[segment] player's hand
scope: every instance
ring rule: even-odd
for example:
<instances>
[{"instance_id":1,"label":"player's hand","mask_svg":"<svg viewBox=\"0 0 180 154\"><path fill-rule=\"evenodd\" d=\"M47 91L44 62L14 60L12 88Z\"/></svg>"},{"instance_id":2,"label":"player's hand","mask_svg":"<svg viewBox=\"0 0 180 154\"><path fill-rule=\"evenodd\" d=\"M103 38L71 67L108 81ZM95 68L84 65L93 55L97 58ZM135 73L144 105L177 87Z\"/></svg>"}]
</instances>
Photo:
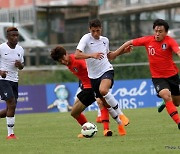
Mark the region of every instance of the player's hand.
<instances>
[{"instance_id":1,"label":"player's hand","mask_svg":"<svg viewBox=\"0 0 180 154\"><path fill-rule=\"evenodd\" d=\"M17 60L15 62L15 67L19 68L21 66L21 62Z\"/></svg>"},{"instance_id":2,"label":"player's hand","mask_svg":"<svg viewBox=\"0 0 180 154\"><path fill-rule=\"evenodd\" d=\"M15 63L15 67L19 68L17 69L22 69L23 67L22 63L20 61L16 60Z\"/></svg>"},{"instance_id":3,"label":"player's hand","mask_svg":"<svg viewBox=\"0 0 180 154\"><path fill-rule=\"evenodd\" d=\"M98 59L100 60L104 58L104 53L98 52L99 53L94 53L93 56L93 58Z\"/></svg>"},{"instance_id":4,"label":"player's hand","mask_svg":"<svg viewBox=\"0 0 180 154\"><path fill-rule=\"evenodd\" d=\"M133 47L134 46L130 45L124 49L124 53L128 53L132 51L133 49Z\"/></svg>"},{"instance_id":5,"label":"player's hand","mask_svg":"<svg viewBox=\"0 0 180 154\"><path fill-rule=\"evenodd\" d=\"M0 69L0 74L2 78L6 78L6 76L8 72L6 71L1 71Z\"/></svg>"}]
</instances>

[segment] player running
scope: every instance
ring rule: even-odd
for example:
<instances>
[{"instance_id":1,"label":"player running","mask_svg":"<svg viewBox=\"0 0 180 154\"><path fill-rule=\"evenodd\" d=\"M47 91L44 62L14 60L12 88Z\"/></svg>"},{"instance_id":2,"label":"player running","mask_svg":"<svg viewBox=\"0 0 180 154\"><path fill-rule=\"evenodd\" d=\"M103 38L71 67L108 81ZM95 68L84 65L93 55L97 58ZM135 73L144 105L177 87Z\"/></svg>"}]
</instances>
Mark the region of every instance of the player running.
<instances>
[{"instance_id":1,"label":"player running","mask_svg":"<svg viewBox=\"0 0 180 154\"><path fill-rule=\"evenodd\" d=\"M141 37L125 42L120 48L116 50L116 52L121 51L125 48L130 45L137 46L145 46L148 56L150 66L150 70L152 78L152 81L159 97L160 97L164 100L166 109L168 113L170 116L178 126L179 130L180 128L180 120L176 106L180 106L180 81L178 73L178 69L173 60L173 52L176 54L180 57L180 51L179 47L177 43L174 39L167 35L169 27L168 23L162 19L159 19L155 20L153 25L154 35ZM162 106L161 111L163 108L163 103Z\"/></svg>"},{"instance_id":2,"label":"player running","mask_svg":"<svg viewBox=\"0 0 180 154\"><path fill-rule=\"evenodd\" d=\"M19 45L17 44L19 35L18 33L18 29L14 27L8 27L6 33L7 31L7 37L8 41L0 45L0 99L5 100L7 105L6 109L4 109L0 111L0 118L6 118L8 134L7 139L17 139L17 138L14 133L15 116L15 112L18 96L18 70L22 70L24 66L24 60L23 55L24 57L24 52L23 48Z\"/></svg>"}]
</instances>

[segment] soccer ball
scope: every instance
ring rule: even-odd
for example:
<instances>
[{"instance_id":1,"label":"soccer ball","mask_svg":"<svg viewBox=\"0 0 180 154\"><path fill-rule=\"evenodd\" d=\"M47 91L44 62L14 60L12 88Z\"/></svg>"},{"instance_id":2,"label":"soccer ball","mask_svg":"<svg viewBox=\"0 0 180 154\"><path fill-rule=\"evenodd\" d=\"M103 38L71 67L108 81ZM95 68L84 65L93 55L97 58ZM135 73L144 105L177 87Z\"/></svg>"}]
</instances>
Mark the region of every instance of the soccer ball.
<instances>
[{"instance_id":1,"label":"soccer ball","mask_svg":"<svg viewBox=\"0 0 180 154\"><path fill-rule=\"evenodd\" d=\"M97 126L94 124L90 122L86 122L86 123L82 125L81 133L82 133L84 137L89 138L93 137L96 133L98 130L97 131Z\"/></svg>"}]
</instances>

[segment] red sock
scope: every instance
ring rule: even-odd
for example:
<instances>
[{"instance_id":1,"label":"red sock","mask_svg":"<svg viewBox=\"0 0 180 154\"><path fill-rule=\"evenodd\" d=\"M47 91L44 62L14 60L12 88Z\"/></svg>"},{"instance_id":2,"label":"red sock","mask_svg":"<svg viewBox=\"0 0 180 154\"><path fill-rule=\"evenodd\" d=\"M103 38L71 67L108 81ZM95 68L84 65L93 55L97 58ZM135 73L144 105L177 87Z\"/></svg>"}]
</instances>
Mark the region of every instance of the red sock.
<instances>
[{"instance_id":1,"label":"red sock","mask_svg":"<svg viewBox=\"0 0 180 154\"><path fill-rule=\"evenodd\" d=\"M85 123L87 122L87 120L84 114L81 113L77 118L75 118L81 126Z\"/></svg>"},{"instance_id":2,"label":"red sock","mask_svg":"<svg viewBox=\"0 0 180 154\"><path fill-rule=\"evenodd\" d=\"M104 127L104 131L106 129L109 129L109 114L107 108L106 109L105 107L101 109L101 119Z\"/></svg>"},{"instance_id":3,"label":"red sock","mask_svg":"<svg viewBox=\"0 0 180 154\"><path fill-rule=\"evenodd\" d=\"M168 113L174 121L178 124L180 121L177 109L176 108L172 101L168 101L170 102L166 102L166 109Z\"/></svg>"}]
</instances>

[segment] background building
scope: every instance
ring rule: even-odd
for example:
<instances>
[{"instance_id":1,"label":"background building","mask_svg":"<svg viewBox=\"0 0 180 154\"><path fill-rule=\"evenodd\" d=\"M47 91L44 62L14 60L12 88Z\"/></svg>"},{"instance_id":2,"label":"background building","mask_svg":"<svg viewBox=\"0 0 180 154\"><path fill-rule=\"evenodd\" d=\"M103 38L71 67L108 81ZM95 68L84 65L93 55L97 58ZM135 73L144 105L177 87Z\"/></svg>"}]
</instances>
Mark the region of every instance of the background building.
<instances>
[{"instance_id":1,"label":"background building","mask_svg":"<svg viewBox=\"0 0 180 154\"><path fill-rule=\"evenodd\" d=\"M44 41L49 44L70 43L74 43L78 42L82 35L88 31L88 20L92 18L98 17L102 19L103 23L103 32L105 36L108 36L112 44L120 43L120 40L123 41L127 39L132 38L146 34L150 34L152 30L152 21L157 18L162 18L168 21L171 28L176 28L180 27L179 23L180 21L180 13L179 9L180 5L180 0L112 0L47 0L0 0L0 21L5 22L17 22L26 27L35 35Z\"/></svg>"}]
</instances>

